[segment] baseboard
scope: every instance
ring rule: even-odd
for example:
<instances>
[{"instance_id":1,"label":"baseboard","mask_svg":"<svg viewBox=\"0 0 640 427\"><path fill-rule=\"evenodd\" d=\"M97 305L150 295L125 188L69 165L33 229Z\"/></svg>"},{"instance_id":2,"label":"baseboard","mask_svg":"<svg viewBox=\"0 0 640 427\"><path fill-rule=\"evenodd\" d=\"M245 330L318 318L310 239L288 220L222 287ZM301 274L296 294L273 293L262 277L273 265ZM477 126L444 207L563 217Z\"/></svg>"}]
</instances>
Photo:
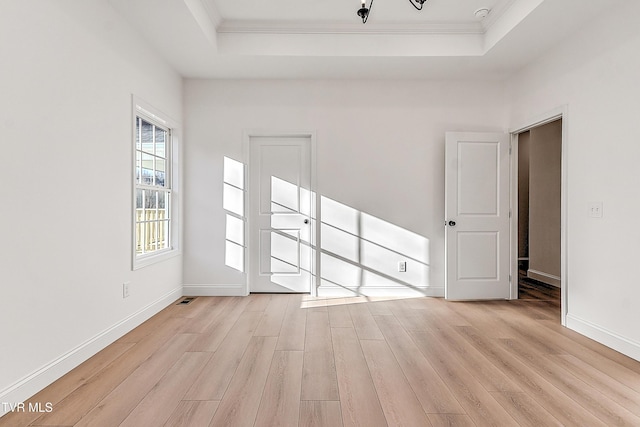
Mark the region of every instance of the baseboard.
<instances>
[{"instance_id":1,"label":"baseboard","mask_svg":"<svg viewBox=\"0 0 640 427\"><path fill-rule=\"evenodd\" d=\"M173 290L102 332L82 343L56 359L33 372L0 392L0 402L18 403L23 402L55 381L139 325L163 309L182 296L182 286ZM9 410L4 405L0 405L0 418Z\"/></svg>"},{"instance_id":2,"label":"baseboard","mask_svg":"<svg viewBox=\"0 0 640 427\"><path fill-rule=\"evenodd\" d=\"M546 273L532 269L527 269L527 276L532 279L557 287L561 287L561 278L557 276Z\"/></svg>"},{"instance_id":3,"label":"baseboard","mask_svg":"<svg viewBox=\"0 0 640 427\"><path fill-rule=\"evenodd\" d=\"M566 320L566 326L571 329L596 341L636 360L640 361L640 343L633 341L586 320L567 313Z\"/></svg>"},{"instance_id":4,"label":"baseboard","mask_svg":"<svg viewBox=\"0 0 640 427\"><path fill-rule=\"evenodd\" d=\"M183 295L188 296L246 296L247 294L245 285L231 284L233 285L225 284L185 284L183 287Z\"/></svg>"}]
</instances>

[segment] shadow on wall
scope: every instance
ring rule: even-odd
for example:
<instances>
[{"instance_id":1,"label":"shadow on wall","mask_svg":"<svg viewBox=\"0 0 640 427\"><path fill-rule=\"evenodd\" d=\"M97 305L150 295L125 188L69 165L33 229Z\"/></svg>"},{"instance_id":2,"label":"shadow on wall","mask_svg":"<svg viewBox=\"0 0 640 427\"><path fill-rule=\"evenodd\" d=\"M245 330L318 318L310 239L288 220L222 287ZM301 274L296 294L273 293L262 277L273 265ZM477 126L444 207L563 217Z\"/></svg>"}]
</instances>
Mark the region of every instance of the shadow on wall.
<instances>
[{"instance_id":1,"label":"shadow on wall","mask_svg":"<svg viewBox=\"0 0 640 427\"><path fill-rule=\"evenodd\" d=\"M320 277L317 296L353 297L358 296L389 297L398 296L424 296L429 286L429 239L420 235L321 195L320 200L321 223L320 228ZM309 261L315 256L316 248L311 245L309 233L274 226L261 240L266 243L267 254L261 254L261 265L268 265L271 270L286 273L272 275L273 282L286 288L287 282L298 277L312 275ZM246 244L244 224L246 220L245 205L245 171L243 163L224 157L223 206L226 212L226 240L225 263L229 267L245 273L245 258ZM271 177L271 187L272 212L297 214L300 206L311 206L316 194L277 177ZM312 227L316 225L316 219L312 212L299 212L310 218ZM401 272L401 263L405 266Z\"/></svg>"}]
</instances>

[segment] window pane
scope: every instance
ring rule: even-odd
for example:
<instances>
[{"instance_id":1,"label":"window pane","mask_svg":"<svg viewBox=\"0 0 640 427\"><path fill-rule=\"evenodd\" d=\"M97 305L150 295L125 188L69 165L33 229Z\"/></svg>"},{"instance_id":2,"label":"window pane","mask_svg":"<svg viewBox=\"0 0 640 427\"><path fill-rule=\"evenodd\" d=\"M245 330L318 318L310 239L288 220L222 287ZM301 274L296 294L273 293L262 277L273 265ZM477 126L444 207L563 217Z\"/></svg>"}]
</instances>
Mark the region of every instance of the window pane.
<instances>
[{"instance_id":1,"label":"window pane","mask_svg":"<svg viewBox=\"0 0 640 427\"><path fill-rule=\"evenodd\" d=\"M159 221L157 224L158 237L157 240L157 249L165 249L169 247L169 221Z\"/></svg>"},{"instance_id":2,"label":"window pane","mask_svg":"<svg viewBox=\"0 0 640 427\"><path fill-rule=\"evenodd\" d=\"M154 160L153 156L148 154L142 153L141 166L141 170L142 174L141 179L141 183L147 185L153 185L153 168Z\"/></svg>"},{"instance_id":3,"label":"window pane","mask_svg":"<svg viewBox=\"0 0 640 427\"><path fill-rule=\"evenodd\" d=\"M158 192L153 190L144 190L145 196L145 209L156 209L157 205L157 203L156 196ZM151 213L152 212L148 212L148 214L146 218L144 219L148 221L156 219L155 218L155 212ZM150 215L153 214L153 217L148 216L149 215Z\"/></svg>"},{"instance_id":4,"label":"window pane","mask_svg":"<svg viewBox=\"0 0 640 427\"><path fill-rule=\"evenodd\" d=\"M155 153L156 155L157 156L165 158L165 146L167 138L167 131L164 130L159 128L156 128Z\"/></svg>"},{"instance_id":5,"label":"window pane","mask_svg":"<svg viewBox=\"0 0 640 427\"><path fill-rule=\"evenodd\" d=\"M136 254L142 254L143 252L144 230L144 224L138 223L136 223L135 231L136 235Z\"/></svg>"},{"instance_id":6,"label":"window pane","mask_svg":"<svg viewBox=\"0 0 640 427\"><path fill-rule=\"evenodd\" d=\"M158 194L158 209L160 209L164 210L166 207L166 201L165 203L166 197L166 193L161 191L159 191Z\"/></svg>"},{"instance_id":7,"label":"window pane","mask_svg":"<svg viewBox=\"0 0 640 427\"><path fill-rule=\"evenodd\" d=\"M142 209L143 207L143 191L139 189L137 189L136 192L136 209Z\"/></svg>"},{"instance_id":8,"label":"window pane","mask_svg":"<svg viewBox=\"0 0 640 427\"><path fill-rule=\"evenodd\" d=\"M156 185L164 187L165 186L166 166L166 162L164 159L156 158L155 186Z\"/></svg>"},{"instance_id":9,"label":"window pane","mask_svg":"<svg viewBox=\"0 0 640 427\"><path fill-rule=\"evenodd\" d=\"M140 151L136 151L136 183L138 183L139 185L141 178L141 153Z\"/></svg>"},{"instance_id":10,"label":"window pane","mask_svg":"<svg viewBox=\"0 0 640 427\"><path fill-rule=\"evenodd\" d=\"M153 143L154 129L153 125L141 119L141 150L149 153L153 154L154 147Z\"/></svg>"},{"instance_id":11,"label":"window pane","mask_svg":"<svg viewBox=\"0 0 640 427\"><path fill-rule=\"evenodd\" d=\"M144 252L150 252L156 250L156 222L148 222L144 224L145 231Z\"/></svg>"},{"instance_id":12,"label":"window pane","mask_svg":"<svg viewBox=\"0 0 640 427\"><path fill-rule=\"evenodd\" d=\"M137 117L136 119L136 123L135 140L136 149L139 150L141 149L140 142L140 141L141 119Z\"/></svg>"}]
</instances>

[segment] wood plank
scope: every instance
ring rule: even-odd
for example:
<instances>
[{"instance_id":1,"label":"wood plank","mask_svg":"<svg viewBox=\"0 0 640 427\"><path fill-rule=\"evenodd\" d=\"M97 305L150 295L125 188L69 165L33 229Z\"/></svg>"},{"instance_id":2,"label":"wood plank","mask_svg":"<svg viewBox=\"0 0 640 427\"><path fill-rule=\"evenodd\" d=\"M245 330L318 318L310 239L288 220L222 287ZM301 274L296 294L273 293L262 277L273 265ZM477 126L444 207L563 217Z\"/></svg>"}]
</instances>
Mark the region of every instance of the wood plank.
<instances>
[{"instance_id":1,"label":"wood plank","mask_svg":"<svg viewBox=\"0 0 640 427\"><path fill-rule=\"evenodd\" d=\"M171 314L172 304L175 304L179 300L176 300L167 307L162 310L117 340L118 343L137 343L149 335L162 330L162 326L172 318ZM186 324L186 321L181 324Z\"/></svg>"},{"instance_id":2,"label":"wood plank","mask_svg":"<svg viewBox=\"0 0 640 427\"><path fill-rule=\"evenodd\" d=\"M214 302L216 297L205 298L201 297L191 297L192 299L190 303L186 304L180 304L180 301L187 297L182 297L175 303L174 303L166 308L170 313L171 317L183 317L191 319L190 324L201 315L207 311Z\"/></svg>"},{"instance_id":3,"label":"wood plank","mask_svg":"<svg viewBox=\"0 0 640 427\"><path fill-rule=\"evenodd\" d=\"M515 421L475 378L465 366L447 352L443 351L441 347L437 346L437 339L427 332L421 331L411 331L410 334L419 348L447 384L466 412L478 425L512 426L516 425Z\"/></svg>"},{"instance_id":4,"label":"wood plank","mask_svg":"<svg viewBox=\"0 0 640 427\"><path fill-rule=\"evenodd\" d=\"M620 361L614 360L615 355L610 357L608 353L615 353L615 351L592 341L585 337L581 338L595 347L593 348L573 340L567 340L567 335L575 338L576 333L564 328L556 331L538 327L538 325L547 323L544 321L537 321L524 317L513 307L509 307L509 317L505 314L501 315L506 321L511 318L512 327L520 332L520 336L537 345L539 351L546 354L570 354L596 368L635 391L640 393L640 362L629 363L630 359L623 356ZM544 346L540 346L539 342L544 342ZM545 348L552 348L547 352ZM626 362L631 366L626 366Z\"/></svg>"},{"instance_id":5,"label":"wood plank","mask_svg":"<svg viewBox=\"0 0 640 427\"><path fill-rule=\"evenodd\" d=\"M191 321L187 323L182 331L184 333L205 333L210 328L212 323L216 322L220 316L223 316L229 306L232 305L230 299L223 297L212 297L208 298L200 297L184 307L188 307L195 302L201 300L207 304L201 304L204 308L203 310L199 310L195 316L191 317Z\"/></svg>"},{"instance_id":6,"label":"wood plank","mask_svg":"<svg viewBox=\"0 0 640 427\"><path fill-rule=\"evenodd\" d=\"M164 427L187 427L208 426L212 419L219 405L219 401L181 401L178 405L169 419L164 425Z\"/></svg>"},{"instance_id":7,"label":"wood plank","mask_svg":"<svg viewBox=\"0 0 640 427\"><path fill-rule=\"evenodd\" d=\"M447 305L449 311L459 318L465 319L463 321L459 321L455 323L450 323L453 326L474 326L476 329L481 330L489 336L497 338L510 338L518 335L506 322L497 322L493 307L487 303L474 301L475 302L457 302ZM450 318L450 313L442 310L435 311L435 314L448 323Z\"/></svg>"},{"instance_id":8,"label":"wood plank","mask_svg":"<svg viewBox=\"0 0 640 427\"><path fill-rule=\"evenodd\" d=\"M277 341L277 337L264 337L252 337L244 355L210 425L211 427L220 426L249 427L254 425L261 398L269 372Z\"/></svg>"},{"instance_id":9,"label":"wood plank","mask_svg":"<svg viewBox=\"0 0 640 427\"><path fill-rule=\"evenodd\" d=\"M330 323L331 328L342 327L354 327L349 310L349 307L346 305L333 305L328 307L328 311Z\"/></svg>"},{"instance_id":10,"label":"wood plank","mask_svg":"<svg viewBox=\"0 0 640 427\"><path fill-rule=\"evenodd\" d=\"M407 307L435 314L438 317L446 319L447 323L452 326L470 326L474 324L463 314L467 314L469 310L468 306L477 307L477 304L482 304L479 302L441 301L443 300L432 298L423 298L415 300L406 300L404 303Z\"/></svg>"},{"instance_id":11,"label":"wood plank","mask_svg":"<svg viewBox=\"0 0 640 427\"><path fill-rule=\"evenodd\" d=\"M431 425L421 405L410 386L386 342L374 340L361 340L360 344L384 413L387 421L390 425L397 425L422 427Z\"/></svg>"},{"instance_id":12,"label":"wood plank","mask_svg":"<svg viewBox=\"0 0 640 427\"><path fill-rule=\"evenodd\" d=\"M609 398L593 387L580 380L554 363L543 354L536 352L533 346L518 340L510 339L501 339L501 344L533 370L581 405L590 412L610 426L633 426L640 425L640 418Z\"/></svg>"},{"instance_id":13,"label":"wood plank","mask_svg":"<svg viewBox=\"0 0 640 427\"><path fill-rule=\"evenodd\" d=\"M333 342L340 399L344 426L365 426L369 427L382 426L387 426L383 412L355 330L351 328L331 328Z\"/></svg>"},{"instance_id":14,"label":"wood plank","mask_svg":"<svg viewBox=\"0 0 640 427\"><path fill-rule=\"evenodd\" d=\"M303 360L303 351L276 351L273 358L266 384L263 391L260 405L254 427L269 426L297 426L299 419L299 414Z\"/></svg>"},{"instance_id":15,"label":"wood plank","mask_svg":"<svg viewBox=\"0 0 640 427\"><path fill-rule=\"evenodd\" d=\"M448 387L417 347L410 336L402 327L395 317L385 316L376 316L375 319L411 386L426 413L439 413L464 414L465 412Z\"/></svg>"},{"instance_id":16,"label":"wood plank","mask_svg":"<svg viewBox=\"0 0 640 427\"><path fill-rule=\"evenodd\" d=\"M323 311L327 310L327 307L330 302L333 303L333 300L329 301L326 297L316 297L309 295L303 295L301 307L311 310L315 309Z\"/></svg>"},{"instance_id":17,"label":"wood plank","mask_svg":"<svg viewBox=\"0 0 640 427\"><path fill-rule=\"evenodd\" d=\"M338 387L331 333L329 323L328 312L310 311L307 315L303 372L301 400L339 400Z\"/></svg>"},{"instance_id":18,"label":"wood plank","mask_svg":"<svg viewBox=\"0 0 640 427\"><path fill-rule=\"evenodd\" d=\"M282 324L276 350L299 351L304 351L307 311L301 307L301 295L295 294L289 297L289 302Z\"/></svg>"},{"instance_id":19,"label":"wood plank","mask_svg":"<svg viewBox=\"0 0 640 427\"><path fill-rule=\"evenodd\" d=\"M369 310L365 304L355 304L349 306L349 310L354 327L359 339L369 339L380 340L384 339L382 334Z\"/></svg>"},{"instance_id":20,"label":"wood plank","mask_svg":"<svg viewBox=\"0 0 640 427\"><path fill-rule=\"evenodd\" d=\"M450 414L428 414L428 417L433 427L476 427L476 425L471 419L468 415Z\"/></svg>"},{"instance_id":21,"label":"wood plank","mask_svg":"<svg viewBox=\"0 0 640 427\"><path fill-rule=\"evenodd\" d=\"M186 352L168 371L124 420L119 427L136 427L146 425L162 425L169 419L190 386L200 373L213 354L206 352Z\"/></svg>"},{"instance_id":22,"label":"wood plank","mask_svg":"<svg viewBox=\"0 0 640 427\"><path fill-rule=\"evenodd\" d=\"M300 408L300 417L298 427L343 427L342 419L340 401L302 401Z\"/></svg>"},{"instance_id":23,"label":"wood plank","mask_svg":"<svg viewBox=\"0 0 640 427\"><path fill-rule=\"evenodd\" d=\"M199 339L194 342L189 351L216 351L229 332L234 326L243 313L245 308L249 304L249 299L245 297L229 297L229 302L219 315L215 316L213 320L207 325L206 330L202 331Z\"/></svg>"},{"instance_id":24,"label":"wood plank","mask_svg":"<svg viewBox=\"0 0 640 427\"><path fill-rule=\"evenodd\" d=\"M488 339L480 334L472 327L456 327L457 330L491 361L502 370L526 392L542 406L546 409L564 425L589 426L605 426L606 424L588 412L570 397L566 395L514 356L501 348L496 340Z\"/></svg>"},{"instance_id":25,"label":"wood plank","mask_svg":"<svg viewBox=\"0 0 640 427\"><path fill-rule=\"evenodd\" d=\"M636 374L640 374L640 364L637 360L616 351L570 329L564 327L557 322L547 321L540 321L539 324L551 330L561 337L565 346L565 352L576 355L576 352L580 354L585 353L585 348L589 353L589 359L593 361L592 365L596 367L603 364L610 365L618 365ZM637 375L630 374L631 381L637 381ZM573 343L579 344L574 348ZM601 362L603 358L605 362Z\"/></svg>"},{"instance_id":26,"label":"wood plank","mask_svg":"<svg viewBox=\"0 0 640 427\"><path fill-rule=\"evenodd\" d=\"M249 302L244 311L258 311L263 312L268 305L271 298L271 294L251 294L247 297Z\"/></svg>"},{"instance_id":27,"label":"wood plank","mask_svg":"<svg viewBox=\"0 0 640 427\"><path fill-rule=\"evenodd\" d=\"M425 330L426 326L420 310L413 309L403 301L397 300L399 301L392 301L388 302L390 310L406 331L420 331Z\"/></svg>"},{"instance_id":28,"label":"wood plank","mask_svg":"<svg viewBox=\"0 0 640 427\"><path fill-rule=\"evenodd\" d=\"M136 344L132 343L121 343L115 342L80 365L44 389L25 401L27 407L31 404L38 404L44 407L47 403L51 403L56 410L59 402L99 373L114 361ZM0 421L0 425L21 426L25 426L30 424L43 415L38 412L16 412L7 413Z\"/></svg>"},{"instance_id":29,"label":"wood plank","mask_svg":"<svg viewBox=\"0 0 640 427\"><path fill-rule=\"evenodd\" d=\"M265 309L259 325L254 333L254 336L278 336L280 332L289 301L289 295L272 295L270 300Z\"/></svg>"},{"instance_id":30,"label":"wood plank","mask_svg":"<svg viewBox=\"0 0 640 427\"><path fill-rule=\"evenodd\" d=\"M447 352L461 363L465 365L466 369L489 391L520 392L520 387L513 382L508 376L486 358L472 345L460 335L457 332L454 328L447 324L446 320L439 317L427 311L423 311L422 314L426 328L430 331L432 337L436 340L433 344Z\"/></svg>"},{"instance_id":31,"label":"wood plank","mask_svg":"<svg viewBox=\"0 0 640 427\"><path fill-rule=\"evenodd\" d=\"M370 302L366 304L366 306L372 316L383 315L393 315L387 303L385 302L379 301L377 302Z\"/></svg>"},{"instance_id":32,"label":"wood plank","mask_svg":"<svg viewBox=\"0 0 640 427\"><path fill-rule=\"evenodd\" d=\"M74 425L86 414L92 410L99 402L125 380L148 359L154 356L176 333L184 324L185 320L176 318L166 318L166 322L156 332L144 335L141 340L102 370L93 376L58 403L53 412L45 414L36 421L40 425ZM180 345L182 341L173 344L169 349L175 349L174 345ZM191 335L183 338L186 342L191 340Z\"/></svg>"},{"instance_id":33,"label":"wood plank","mask_svg":"<svg viewBox=\"0 0 640 427\"><path fill-rule=\"evenodd\" d=\"M222 342L219 350L215 352L213 356L207 364L201 375L195 381L185 396L184 400L222 400L224 394L233 377L236 370L259 322L263 312L243 312L233 327L233 332L228 334Z\"/></svg>"},{"instance_id":34,"label":"wood plank","mask_svg":"<svg viewBox=\"0 0 640 427\"><path fill-rule=\"evenodd\" d=\"M186 348L198 337L194 334L178 334L161 349L143 363L123 381L96 406L79 420L76 427L93 426L117 425L124 420L133 409L181 356Z\"/></svg>"},{"instance_id":35,"label":"wood plank","mask_svg":"<svg viewBox=\"0 0 640 427\"><path fill-rule=\"evenodd\" d=\"M640 394L600 371L596 368L584 362L572 355L547 355L549 359L560 367L606 395L622 406L636 415L640 417Z\"/></svg>"},{"instance_id":36,"label":"wood plank","mask_svg":"<svg viewBox=\"0 0 640 427\"><path fill-rule=\"evenodd\" d=\"M525 393L519 392L491 392L492 396L510 413L520 426L527 427L538 427L543 426L547 427L554 426L562 426L562 423L548 412L532 398Z\"/></svg>"},{"instance_id":37,"label":"wood plank","mask_svg":"<svg viewBox=\"0 0 640 427\"><path fill-rule=\"evenodd\" d=\"M498 318L504 320L504 323L517 334L512 338L521 340L524 339L539 352L543 354L561 354L565 353L560 346L555 345L550 340L554 334L542 334L538 325L539 321L529 317L527 308L522 307L506 306L506 310L498 313ZM514 310L519 314L514 317Z\"/></svg>"}]
</instances>

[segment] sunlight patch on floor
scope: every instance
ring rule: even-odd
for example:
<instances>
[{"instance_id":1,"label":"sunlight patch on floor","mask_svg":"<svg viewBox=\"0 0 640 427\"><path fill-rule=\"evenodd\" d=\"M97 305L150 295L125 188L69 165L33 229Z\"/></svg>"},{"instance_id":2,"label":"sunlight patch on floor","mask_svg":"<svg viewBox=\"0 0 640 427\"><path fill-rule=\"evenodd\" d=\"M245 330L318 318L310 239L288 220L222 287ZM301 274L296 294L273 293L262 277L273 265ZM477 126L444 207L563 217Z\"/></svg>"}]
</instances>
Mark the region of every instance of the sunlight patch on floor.
<instances>
[{"instance_id":1,"label":"sunlight patch on floor","mask_svg":"<svg viewBox=\"0 0 640 427\"><path fill-rule=\"evenodd\" d=\"M375 302L397 300L421 298L425 298L426 297L404 296L365 296L343 297L314 297L306 294L302 299L300 308L311 308L346 305L357 304L371 302Z\"/></svg>"}]
</instances>

